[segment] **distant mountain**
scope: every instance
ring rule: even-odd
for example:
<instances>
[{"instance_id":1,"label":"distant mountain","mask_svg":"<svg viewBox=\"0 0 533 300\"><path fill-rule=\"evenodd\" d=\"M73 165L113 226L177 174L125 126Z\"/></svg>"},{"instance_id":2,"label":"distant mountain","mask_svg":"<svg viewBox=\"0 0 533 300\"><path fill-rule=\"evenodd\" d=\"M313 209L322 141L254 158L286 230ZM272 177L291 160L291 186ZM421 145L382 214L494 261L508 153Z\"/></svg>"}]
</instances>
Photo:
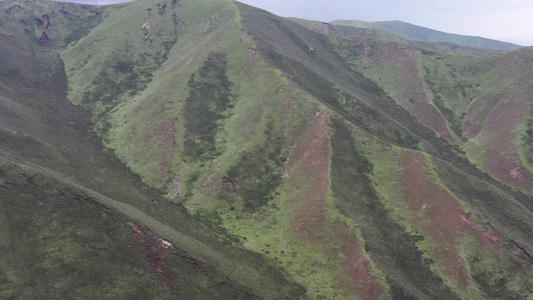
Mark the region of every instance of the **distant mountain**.
<instances>
[{"instance_id":1,"label":"distant mountain","mask_svg":"<svg viewBox=\"0 0 533 300\"><path fill-rule=\"evenodd\" d=\"M106 7L39 0L0 1L0 299L528 299L533 293L533 117L531 70L533 66L533 47L506 52L442 43L407 40L377 28L359 28L283 18L244 4L223 0L144 0Z\"/></svg>"},{"instance_id":2,"label":"distant mountain","mask_svg":"<svg viewBox=\"0 0 533 300\"><path fill-rule=\"evenodd\" d=\"M345 25L364 28L379 28L396 35L409 39L430 42L447 42L470 47L483 48L507 51L521 48L522 46L509 43L481 37L452 34L423 27L400 21L388 21L368 22L357 20L336 20L329 23L339 25Z\"/></svg>"},{"instance_id":3,"label":"distant mountain","mask_svg":"<svg viewBox=\"0 0 533 300\"><path fill-rule=\"evenodd\" d=\"M288 18L293 21L313 31L318 32L327 36L330 35L345 37L363 37L375 39L386 40L415 47L418 49L435 53L464 54L482 56L487 56L499 54L506 51L486 48L473 47L461 45L449 42L432 42L410 39L399 36L379 28L367 27L366 22L358 21L354 21L355 25L361 23L361 27L345 25L338 25L330 23L294 18Z\"/></svg>"}]
</instances>

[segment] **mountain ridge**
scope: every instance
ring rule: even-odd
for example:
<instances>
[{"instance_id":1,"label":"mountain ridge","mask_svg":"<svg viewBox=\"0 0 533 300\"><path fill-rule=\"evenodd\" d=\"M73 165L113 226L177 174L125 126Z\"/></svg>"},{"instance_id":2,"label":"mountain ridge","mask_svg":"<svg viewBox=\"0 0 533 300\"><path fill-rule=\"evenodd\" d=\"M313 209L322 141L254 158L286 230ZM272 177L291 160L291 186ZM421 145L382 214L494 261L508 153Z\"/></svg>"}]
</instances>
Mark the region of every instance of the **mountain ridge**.
<instances>
[{"instance_id":1,"label":"mountain ridge","mask_svg":"<svg viewBox=\"0 0 533 300\"><path fill-rule=\"evenodd\" d=\"M0 180L2 239L0 247L7 256L0 259L0 292L3 297L70 297L96 294L103 299L116 297L246 299L351 299L456 299L519 298L531 293L531 209L532 182L527 154L530 150L527 61L532 52L527 48L487 57L434 52L389 35L357 31L326 35L259 9L231 1L203 0L148 1L101 7L41 1L14 0L2 3L0 35L2 60L0 106ZM124 276L105 273L109 270L127 270ZM85 27L54 26L71 22ZM17 234L31 237L17 244ZM91 264L86 257L93 257L99 264Z\"/></svg>"},{"instance_id":2,"label":"mountain ridge","mask_svg":"<svg viewBox=\"0 0 533 300\"><path fill-rule=\"evenodd\" d=\"M449 33L420 26L396 20L392 21L382 21L368 22L357 20L335 20L330 22L331 24L340 25L346 25L355 27L372 28L379 28L396 35L409 39L431 42L449 42L460 45L481 48L486 48L505 51L514 50L523 47L515 44L477 36L472 36Z\"/></svg>"}]
</instances>

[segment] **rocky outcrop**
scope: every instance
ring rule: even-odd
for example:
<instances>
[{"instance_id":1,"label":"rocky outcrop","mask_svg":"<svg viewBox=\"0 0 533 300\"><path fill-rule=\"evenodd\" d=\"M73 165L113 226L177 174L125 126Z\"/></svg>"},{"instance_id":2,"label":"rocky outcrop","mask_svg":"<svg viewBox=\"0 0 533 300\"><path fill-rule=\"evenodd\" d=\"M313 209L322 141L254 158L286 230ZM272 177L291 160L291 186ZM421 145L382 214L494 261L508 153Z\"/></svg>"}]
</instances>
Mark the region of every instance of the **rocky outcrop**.
<instances>
[{"instance_id":1,"label":"rocky outcrop","mask_svg":"<svg viewBox=\"0 0 533 300\"><path fill-rule=\"evenodd\" d=\"M49 42L49 38L46 32L44 30L43 33L40 39L39 38L39 42L43 44L47 44Z\"/></svg>"}]
</instances>

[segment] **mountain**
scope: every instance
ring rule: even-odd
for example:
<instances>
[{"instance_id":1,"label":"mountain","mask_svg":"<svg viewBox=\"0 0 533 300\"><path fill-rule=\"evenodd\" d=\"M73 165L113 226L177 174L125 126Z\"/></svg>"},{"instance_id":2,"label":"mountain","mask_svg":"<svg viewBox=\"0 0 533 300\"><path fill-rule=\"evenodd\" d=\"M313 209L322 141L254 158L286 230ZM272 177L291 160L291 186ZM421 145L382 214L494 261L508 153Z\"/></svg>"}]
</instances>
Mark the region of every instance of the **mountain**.
<instances>
[{"instance_id":1,"label":"mountain","mask_svg":"<svg viewBox=\"0 0 533 300\"><path fill-rule=\"evenodd\" d=\"M457 43L442 41L427 41L420 39L411 39L408 37L401 37L404 35L389 32L387 29L373 28L369 25L365 25L364 21L354 21L349 25L335 25L337 24L294 18L289 19L309 29L327 35L332 35L346 37L356 36L373 38L374 39L389 40L393 42L407 45L424 51L436 53L446 53L465 54L483 56L487 56L499 54L506 51L493 49L489 47L481 47L481 48L462 45Z\"/></svg>"},{"instance_id":2,"label":"mountain","mask_svg":"<svg viewBox=\"0 0 533 300\"><path fill-rule=\"evenodd\" d=\"M515 44L475 36L470 36L447 33L423 27L400 21L388 21L368 22L357 20L336 20L331 22L331 24L338 25L343 25L364 28L378 28L398 36L408 39L429 42L447 42L459 45L471 47L484 48L505 51L514 50L523 47Z\"/></svg>"},{"instance_id":3,"label":"mountain","mask_svg":"<svg viewBox=\"0 0 533 300\"><path fill-rule=\"evenodd\" d=\"M241 3L224 0L148 0L108 6L94 6L38 0L0 1L0 181L0 299L50 299L426 299L526 299L532 294L533 234L533 119L529 95L532 48L484 56L456 53L449 45L428 50L426 43L412 43L383 31L336 28L342 34L325 33Z\"/></svg>"}]
</instances>

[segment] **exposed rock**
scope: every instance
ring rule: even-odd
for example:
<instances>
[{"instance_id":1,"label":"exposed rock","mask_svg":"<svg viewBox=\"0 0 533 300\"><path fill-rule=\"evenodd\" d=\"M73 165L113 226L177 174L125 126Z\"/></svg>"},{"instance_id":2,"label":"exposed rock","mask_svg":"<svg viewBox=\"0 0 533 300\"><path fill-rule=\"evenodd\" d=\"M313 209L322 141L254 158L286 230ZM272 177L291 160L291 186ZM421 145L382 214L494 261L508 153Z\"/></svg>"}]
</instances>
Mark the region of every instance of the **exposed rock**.
<instances>
[{"instance_id":1,"label":"exposed rock","mask_svg":"<svg viewBox=\"0 0 533 300\"><path fill-rule=\"evenodd\" d=\"M42 17L44 21L44 26L47 30L48 29L50 25L49 16L47 15L43 15Z\"/></svg>"},{"instance_id":2,"label":"exposed rock","mask_svg":"<svg viewBox=\"0 0 533 300\"><path fill-rule=\"evenodd\" d=\"M36 20L36 25L39 26L44 26L44 23L42 19L34 17L35 22Z\"/></svg>"},{"instance_id":3,"label":"exposed rock","mask_svg":"<svg viewBox=\"0 0 533 300\"><path fill-rule=\"evenodd\" d=\"M226 177L222 177L219 181L227 185L227 187L232 188L230 189L234 189L236 186L236 185L230 178Z\"/></svg>"},{"instance_id":4,"label":"exposed rock","mask_svg":"<svg viewBox=\"0 0 533 300\"><path fill-rule=\"evenodd\" d=\"M39 40L41 43L45 44L49 42L49 38L45 31L43 31L43 33L40 39Z\"/></svg>"},{"instance_id":5,"label":"exposed rock","mask_svg":"<svg viewBox=\"0 0 533 300\"><path fill-rule=\"evenodd\" d=\"M166 11L164 10L168 7L165 5L161 5L163 6L159 7L159 14L161 15Z\"/></svg>"},{"instance_id":6,"label":"exposed rock","mask_svg":"<svg viewBox=\"0 0 533 300\"><path fill-rule=\"evenodd\" d=\"M22 9L20 5L14 5L8 9L10 10L8 11L13 12L20 11Z\"/></svg>"}]
</instances>

